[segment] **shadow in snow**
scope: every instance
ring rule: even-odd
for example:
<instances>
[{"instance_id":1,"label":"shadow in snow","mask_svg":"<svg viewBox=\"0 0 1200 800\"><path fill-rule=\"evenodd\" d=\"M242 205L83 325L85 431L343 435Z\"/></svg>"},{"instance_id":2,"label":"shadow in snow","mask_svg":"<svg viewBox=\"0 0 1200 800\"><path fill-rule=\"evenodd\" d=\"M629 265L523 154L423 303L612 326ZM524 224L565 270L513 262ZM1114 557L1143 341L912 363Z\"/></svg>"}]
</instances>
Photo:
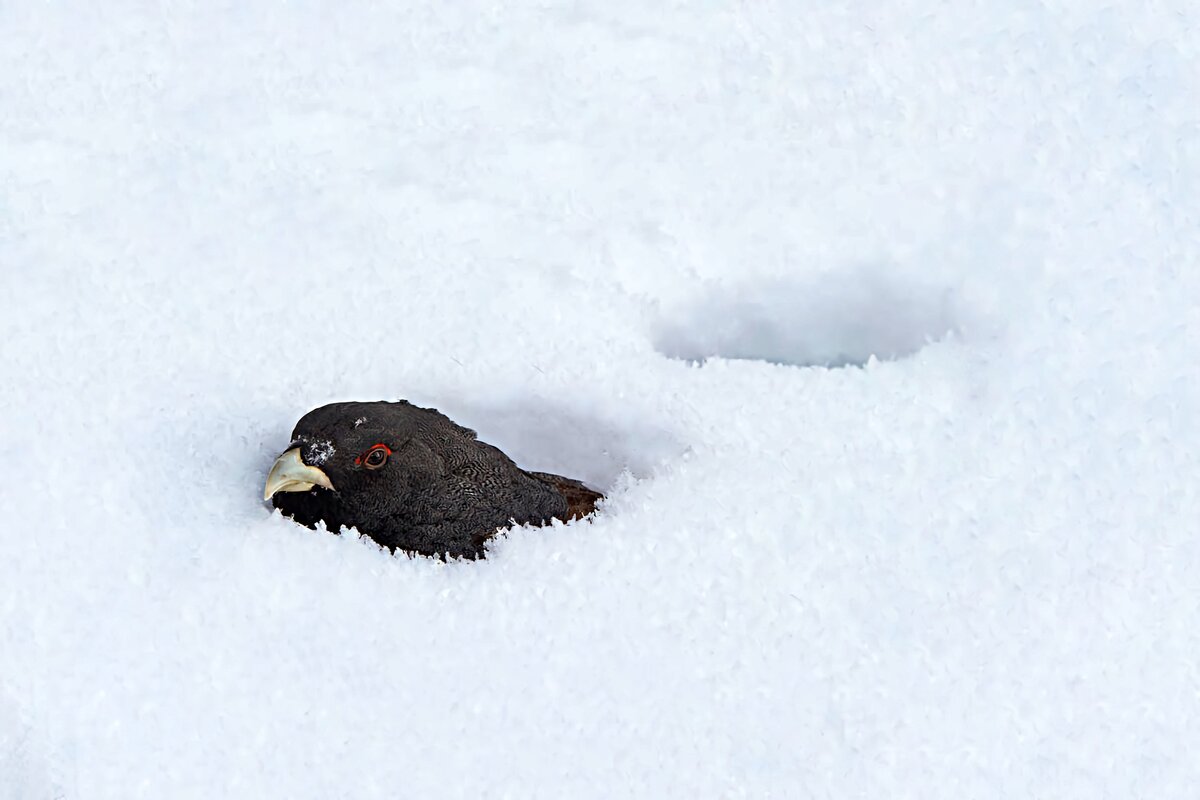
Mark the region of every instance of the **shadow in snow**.
<instances>
[{"instance_id":1,"label":"shadow in snow","mask_svg":"<svg viewBox=\"0 0 1200 800\"><path fill-rule=\"evenodd\" d=\"M959 321L950 290L925 285L905 284L880 269L863 268L849 272L793 281L776 281L752 285L716 287L697 301L660 321L655 337L656 349L671 358L700 363L711 357L760 360L781 365L838 367L865 364L871 356L884 360L897 359L912 354L930 342L940 340L958 328Z\"/></svg>"},{"instance_id":2,"label":"shadow in snow","mask_svg":"<svg viewBox=\"0 0 1200 800\"><path fill-rule=\"evenodd\" d=\"M493 405L453 402L433 404L457 422L476 431L479 439L500 448L521 467L528 470L551 472L579 480L605 493L610 492L624 471L640 478L653 474L661 463L682 453L686 448L667 430L632 421L615 424L535 401Z\"/></svg>"}]
</instances>

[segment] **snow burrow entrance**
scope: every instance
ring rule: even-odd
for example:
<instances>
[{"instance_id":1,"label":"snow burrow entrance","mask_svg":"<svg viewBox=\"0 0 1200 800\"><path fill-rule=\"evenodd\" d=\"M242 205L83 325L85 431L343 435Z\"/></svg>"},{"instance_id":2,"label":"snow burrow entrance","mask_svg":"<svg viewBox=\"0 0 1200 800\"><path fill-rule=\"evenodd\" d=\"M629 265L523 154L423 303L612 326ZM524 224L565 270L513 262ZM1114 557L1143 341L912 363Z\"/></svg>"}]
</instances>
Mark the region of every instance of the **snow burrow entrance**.
<instances>
[{"instance_id":1,"label":"snow burrow entrance","mask_svg":"<svg viewBox=\"0 0 1200 800\"><path fill-rule=\"evenodd\" d=\"M839 367L865 364L872 356L885 361L902 358L956 331L959 323L951 290L923 285L906 285L877 270L860 269L846 274L818 276L806 281L774 281L765 283L714 287L686 306L664 315L655 332L655 347L667 357L699 363L711 358L759 360L782 365Z\"/></svg>"}]
</instances>

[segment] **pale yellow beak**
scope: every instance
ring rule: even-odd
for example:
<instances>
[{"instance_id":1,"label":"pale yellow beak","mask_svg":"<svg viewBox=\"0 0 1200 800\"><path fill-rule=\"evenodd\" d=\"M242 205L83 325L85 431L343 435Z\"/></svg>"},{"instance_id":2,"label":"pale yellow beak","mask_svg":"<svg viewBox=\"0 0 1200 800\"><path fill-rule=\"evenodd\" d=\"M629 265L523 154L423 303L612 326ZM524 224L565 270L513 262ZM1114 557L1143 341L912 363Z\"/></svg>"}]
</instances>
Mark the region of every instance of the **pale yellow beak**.
<instances>
[{"instance_id":1,"label":"pale yellow beak","mask_svg":"<svg viewBox=\"0 0 1200 800\"><path fill-rule=\"evenodd\" d=\"M333 490L333 485L327 476L321 469L307 465L302 460L299 448L292 448L278 457L271 469L267 479L264 494L264 500L268 500L277 492L296 492L307 491L317 486Z\"/></svg>"}]
</instances>

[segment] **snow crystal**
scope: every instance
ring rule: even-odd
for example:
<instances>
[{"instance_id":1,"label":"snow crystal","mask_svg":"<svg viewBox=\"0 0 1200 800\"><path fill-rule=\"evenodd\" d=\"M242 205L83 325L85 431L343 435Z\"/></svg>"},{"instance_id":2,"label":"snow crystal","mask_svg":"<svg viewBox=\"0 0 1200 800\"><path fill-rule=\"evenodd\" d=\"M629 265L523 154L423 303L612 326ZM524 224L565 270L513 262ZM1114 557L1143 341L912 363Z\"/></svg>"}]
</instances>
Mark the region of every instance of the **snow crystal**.
<instances>
[{"instance_id":1,"label":"snow crystal","mask_svg":"<svg viewBox=\"0 0 1200 800\"><path fill-rule=\"evenodd\" d=\"M323 466L336 451L335 446L329 440L316 440L311 443L306 451L306 457L309 463L313 466Z\"/></svg>"},{"instance_id":2,"label":"snow crystal","mask_svg":"<svg viewBox=\"0 0 1200 800\"><path fill-rule=\"evenodd\" d=\"M313 466L322 466L336 453L336 447L328 439L317 439L307 434L298 434L292 441L303 446L303 458L306 463Z\"/></svg>"},{"instance_id":3,"label":"snow crystal","mask_svg":"<svg viewBox=\"0 0 1200 800\"><path fill-rule=\"evenodd\" d=\"M1195 624L1200 568L1200 227L1196 21L1193 3L860 4L575 2L567 5L325 2L275 9L252 3L218 15L202 4L6 3L0 13L0 509L0 796L21 798L238 797L1191 797L1200 783L1200 627ZM439 408L528 467L589 479L609 495L594 521L506 533L479 564L392 557L363 540L303 529L258 500L266 473L302 413L330 401L397 398Z\"/></svg>"}]
</instances>

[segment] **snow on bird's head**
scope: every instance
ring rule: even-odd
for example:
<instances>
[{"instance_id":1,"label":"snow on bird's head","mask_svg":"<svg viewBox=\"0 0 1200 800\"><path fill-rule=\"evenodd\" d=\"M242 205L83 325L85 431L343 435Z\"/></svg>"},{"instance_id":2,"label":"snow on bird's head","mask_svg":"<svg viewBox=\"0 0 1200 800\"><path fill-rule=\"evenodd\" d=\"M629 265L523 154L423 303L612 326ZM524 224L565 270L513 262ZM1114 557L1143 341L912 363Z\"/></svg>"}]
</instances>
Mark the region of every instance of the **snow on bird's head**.
<instances>
[{"instance_id":1,"label":"snow on bird's head","mask_svg":"<svg viewBox=\"0 0 1200 800\"><path fill-rule=\"evenodd\" d=\"M295 436L295 441L303 444L303 457L306 463L312 466L321 466L327 463L336 452L336 448L330 440L314 438L303 434Z\"/></svg>"}]
</instances>

